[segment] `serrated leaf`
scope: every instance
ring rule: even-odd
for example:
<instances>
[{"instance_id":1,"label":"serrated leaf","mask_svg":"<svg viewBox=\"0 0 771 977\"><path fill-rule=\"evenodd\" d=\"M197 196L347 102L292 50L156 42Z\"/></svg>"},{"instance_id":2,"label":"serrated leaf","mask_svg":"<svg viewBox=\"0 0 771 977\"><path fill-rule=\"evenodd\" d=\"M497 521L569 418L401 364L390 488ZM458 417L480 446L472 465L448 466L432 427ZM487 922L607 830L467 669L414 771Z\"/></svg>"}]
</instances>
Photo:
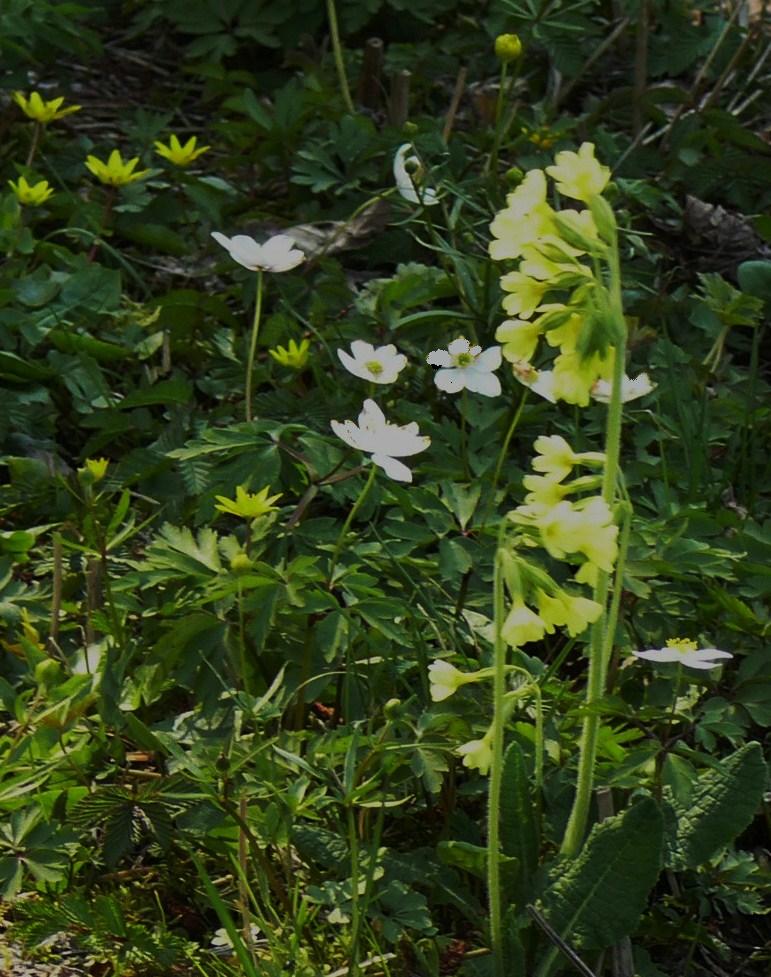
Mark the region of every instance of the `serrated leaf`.
<instances>
[{"instance_id":1,"label":"serrated leaf","mask_svg":"<svg viewBox=\"0 0 771 977\"><path fill-rule=\"evenodd\" d=\"M513 742L506 751L502 775L500 809L500 831L502 852L516 861L519 869L512 897L520 906L529 898L530 888L538 865L539 847L539 828L536 816L536 807L531 791L531 773L519 743Z\"/></svg>"},{"instance_id":2,"label":"serrated leaf","mask_svg":"<svg viewBox=\"0 0 771 977\"><path fill-rule=\"evenodd\" d=\"M760 744L754 742L746 744L712 770L703 775L693 789L689 804L683 807L673 804L678 820L676 848L670 855L672 868L695 867L703 864L721 848L729 843L748 826L761 803L765 782L766 768Z\"/></svg>"},{"instance_id":3,"label":"serrated leaf","mask_svg":"<svg viewBox=\"0 0 771 977\"><path fill-rule=\"evenodd\" d=\"M663 820L656 802L650 798L645 798L627 810L594 826L579 856L571 861L560 863L555 870L556 877L542 898L543 912L550 924L568 944L599 951L612 945L633 931L644 909L647 897L659 874L663 836ZM546 977L554 971L554 953L550 955L539 970L539 977Z\"/></svg>"}]
</instances>

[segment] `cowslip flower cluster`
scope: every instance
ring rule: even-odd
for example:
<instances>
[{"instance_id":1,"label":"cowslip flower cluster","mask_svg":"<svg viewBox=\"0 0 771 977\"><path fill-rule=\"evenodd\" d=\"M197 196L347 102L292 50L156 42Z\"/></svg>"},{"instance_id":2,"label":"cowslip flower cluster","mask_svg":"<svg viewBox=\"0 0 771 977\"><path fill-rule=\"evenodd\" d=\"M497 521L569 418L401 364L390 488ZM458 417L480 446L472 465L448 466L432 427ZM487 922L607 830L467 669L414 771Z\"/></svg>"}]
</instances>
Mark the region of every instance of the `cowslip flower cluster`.
<instances>
[{"instance_id":1,"label":"cowslip flower cluster","mask_svg":"<svg viewBox=\"0 0 771 977\"><path fill-rule=\"evenodd\" d=\"M610 170L595 159L593 145L585 142L577 152L557 152L554 166L531 170L507 199L506 207L498 213L489 227L493 238L488 251L495 261L517 260L518 268L502 275L503 308L509 316L497 329L495 339L502 344L503 357L514 365L514 376L548 400L587 406L592 395L601 400L612 378L615 335L607 287L595 273L593 263L607 254L612 228L612 212L600 195L610 179ZM547 175L553 179L560 194L588 205L582 210L573 209L553 210L547 199ZM530 365L543 340L558 351L551 370L537 370ZM632 381L627 378L628 399L649 392L650 382L645 375Z\"/></svg>"},{"instance_id":2,"label":"cowslip flower cluster","mask_svg":"<svg viewBox=\"0 0 771 977\"><path fill-rule=\"evenodd\" d=\"M608 503L599 495L595 494L572 501L568 496L599 487L600 478L596 475L583 476L570 481L565 480L577 465L596 467L604 465L605 455L600 452L574 452L566 440L558 435L538 437L534 446L537 453L531 465L538 474L525 476L523 483L526 490L525 503L508 514L508 518L536 535L537 542L555 559L581 563L574 577L578 583L594 585L599 571L611 573L618 554L618 527ZM545 599L540 609L552 609L569 617L572 611L557 609ZM523 623L530 620L522 611L521 618ZM580 615L580 604L571 605Z\"/></svg>"}]
</instances>

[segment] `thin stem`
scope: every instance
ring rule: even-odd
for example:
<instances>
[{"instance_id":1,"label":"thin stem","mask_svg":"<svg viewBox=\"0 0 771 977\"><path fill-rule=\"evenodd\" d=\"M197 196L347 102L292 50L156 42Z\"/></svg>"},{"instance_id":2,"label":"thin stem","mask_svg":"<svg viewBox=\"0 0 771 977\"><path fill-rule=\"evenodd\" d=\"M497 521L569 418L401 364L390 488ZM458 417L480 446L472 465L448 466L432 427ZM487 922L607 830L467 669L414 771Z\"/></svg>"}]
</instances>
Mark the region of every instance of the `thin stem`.
<instances>
[{"instance_id":1,"label":"thin stem","mask_svg":"<svg viewBox=\"0 0 771 977\"><path fill-rule=\"evenodd\" d=\"M261 317L263 286L263 272L260 268L257 273L257 282L255 308L247 366L245 394L245 416L247 423L252 420L251 400L252 396L252 377Z\"/></svg>"},{"instance_id":2,"label":"thin stem","mask_svg":"<svg viewBox=\"0 0 771 977\"><path fill-rule=\"evenodd\" d=\"M504 977L505 971L503 955L503 922L500 883L500 799L503 764L506 664L506 646L501 634L504 617L504 600L503 577L501 562L501 543L505 525L500 524L494 570L494 661L492 757L490 771L488 802L488 839L487 874L491 943L493 955L493 977Z\"/></svg>"},{"instance_id":3,"label":"thin stem","mask_svg":"<svg viewBox=\"0 0 771 977\"><path fill-rule=\"evenodd\" d=\"M356 113L352 99L345 69L342 46L339 31L336 10L334 0L327 0L327 12L329 24L330 34L341 93L347 111L352 114Z\"/></svg>"},{"instance_id":4,"label":"thin stem","mask_svg":"<svg viewBox=\"0 0 771 977\"><path fill-rule=\"evenodd\" d=\"M32 139L25 164L26 168L30 168L35 157L38 148L39 142L43 127L41 123L36 121L34 124Z\"/></svg>"},{"instance_id":5,"label":"thin stem","mask_svg":"<svg viewBox=\"0 0 771 977\"><path fill-rule=\"evenodd\" d=\"M349 843L351 860L351 938L349 956L349 974L353 977L359 973L358 960L358 947L360 927L359 884L359 842L354 811L353 802L349 798L347 808L347 816Z\"/></svg>"},{"instance_id":6,"label":"thin stem","mask_svg":"<svg viewBox=\"0 0 771 977\"><path fill-rule=\"evenodd\" d=\"M606 610L609 588L609 573L599 570L593 597L604 608L604 612L591 629L589 676L586 691L587 712L584 720L580 743L578 777L574 802L561 847L561 855L571 857L577 853L582 843L588 817L594 773L600 717L596 707L605 691L608 656L614 635L608 633L611 622ZM606 458L601 496L613 510L618 477L622 415L621 389L624 371L626 339L626 326L623 315L620 266L616 233L607 253L610 273L610 307L620 337L614 351L614 365L611 397L608 414L605 449ZM609 649L607 658L605 652L606 645Z\"/></svg>"},{"instance_id":7,"label":"thin stem","mask_svg":"<svg viewBox=\"0 0 771 977\"><path fill-rule=\"evenodd\" d=\"M483 527L486 526L491 510L495 503L495 493L505 458L507 454L510 442L517 427L523 411L527 398L527 389L524 389L520 402L512 418L499 454L494 473L489 501L486 510L484 518L481 523Z\"/></svg>"},{"instance_id":8,"label":"thin stem","mask_svg":"<svg viewBox=\"0 0 771 977\"><path fill-rule=\"evenodd\" d=\"M494 172L497 170L499 148L502 134L501 127L503 115L503 107L507 92L508 84L508 63L504 60L501 65L501 71L498 95L496 103L495 124L495 128L493 144L485 168L485 173Z\"/></svg>"},{"instance_id":9,"label":"thin stem","mask_svg":"<svg viewBox=\"0 0 771 977\"><path fill-rule=\"evenodd\" d=\"M334 575L334 570L346 535L356 513L363 503L374 481L376 473L376 467L374 463L371 463L369 475L367 480L359 496L350 511L348 515L338 538L332 557L329 573L329 585L331 586Z\"/></svg>"},{"instance_id":10,"label":"thin stem","mask_svg":"<svg viewBox=\"0 0 771 977\"><path fill-rule=\"evenodd\" d=\"M468 441L466 427L467 399L467 391L464 386L462 393L461 412L461 444L462 460L465 478L470 479L470 473L468 461Z\"/></svg>"}]
</instances>

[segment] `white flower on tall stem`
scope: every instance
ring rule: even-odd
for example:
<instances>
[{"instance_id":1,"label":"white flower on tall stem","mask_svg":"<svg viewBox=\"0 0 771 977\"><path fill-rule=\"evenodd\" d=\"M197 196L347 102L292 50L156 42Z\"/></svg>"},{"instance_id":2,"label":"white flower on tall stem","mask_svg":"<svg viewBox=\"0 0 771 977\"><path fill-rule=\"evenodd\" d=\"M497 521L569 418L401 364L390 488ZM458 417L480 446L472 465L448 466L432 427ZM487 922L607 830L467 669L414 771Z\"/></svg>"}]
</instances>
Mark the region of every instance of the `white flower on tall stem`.
<instances>
[{"instance_id":1,"label":"white flower on tall stem","mask_svg":"<svg viewBox=\"0 0 771 977\"><path fill-rule=\"evenodd\" d=\"M632 652L636 657L657 662L676 662L687 667L704 670L715 668L718 664L717 659L726 659L734 657L731 653L713 648L698 648L697 643L689 639L669 639L664 648Z\"/></svg>"},{"instance_id":2,"label":"white flower on tall stem","mask_svg":"<svg viewBox=\"0 0 771 977\"><path fill-rule=\"evenodd\" d=\"M552 370L538 370L525 360L521 360L512 364L512 371L515 378L524 385L551 403L556 403L556 397L554 391L554 376Z\"/></svg>"},{"instance_id":3,"label":"white flower on tall stem","mask_svg":"<svg viewBox=\"0 0 771 977\"><path fill-rule=\"evenodd\" d=\"M471 346L467 339L460 337L449 344L447 350L435 350L428 355L427 362L431 365L442 367L435 375L434 379L437 387L445 392L452 393L460 392L464 389L487 396L498 396L501 392L500 380L492 373L501 365L501 347L494 346L482 351L480 346Z\"/></svg>"},{"instance_id":4,"label":"white flower on tall stem","mask_svg":"<svg viewBox=\"0 0 771 977\"><path fill-rule=\"evenodd\" d=\"M305 253L297 248L295 242L290 236L281 234L272 237L262 244L247 235L236 235L230 238L215 230L211 235L220 245L226 249L234 260L251 271L284 272L295 268L305 260Z\"/></svg>"},{"instance_id":5,"label":"white flower on tall stem","mask_svg":"<svg viewBox=\"0 0 771 977\"><path fill-rule=\"evenodd\" d=\"M393 170L394 178L400 195L410 202L428 206L438 203L437 193L434 188L420 186L423 169L416 155L406 156L412 148L411 143L405 143L399 147L394 157Z\"/></svg>"},{"instance_id":6,"label":"white flower on tall stem","mask_svg":"<svg viewBox=\"0 0 771 977\"><path fill-rule=\"evenodd\" d=\"M352 356L342 349L337 350L338 356L344 366L349 372L358 377L379 384L389 384L395 381L407 362L406 356L397 352L396 347L392 344L375 348L371 344L361 340L356 340L351 343Z\"/></svg>"},{"instance_id":7,"label":"white flower on tall stem","mask_svg":"<svg viewBox=\"0 0 771 977\"><path fill-rule=\"evenodd\" d=\"M417 422L413 422L403 426L388 423L382 411L372 399L366 399L358 419L358 427L351 419L341 423L336 420L330 422L332 429L344 442L352 447L370 454L373 462L384 470L389 477L399 481L412 482L412 473L407 466L395 459L399 457L415 455L427 449L431 442L431 438L419 434Z\"/></svg>"},{"instance_id":8,"label":"white flower on tall stem","mask_svg":"<svg viewBox=\"0 0 771 977\"><path fill-rule=\"evenodd\" d=\"M643 373L633 379L625 375L622 380L621 401L625 403L646 395L655 389L656 384L652 383L647 373ZM598 379L591 388L590 394L594 400L604 403L609 403L611 398L612 385L608 380Z\"/></svg>"}]
</instances>

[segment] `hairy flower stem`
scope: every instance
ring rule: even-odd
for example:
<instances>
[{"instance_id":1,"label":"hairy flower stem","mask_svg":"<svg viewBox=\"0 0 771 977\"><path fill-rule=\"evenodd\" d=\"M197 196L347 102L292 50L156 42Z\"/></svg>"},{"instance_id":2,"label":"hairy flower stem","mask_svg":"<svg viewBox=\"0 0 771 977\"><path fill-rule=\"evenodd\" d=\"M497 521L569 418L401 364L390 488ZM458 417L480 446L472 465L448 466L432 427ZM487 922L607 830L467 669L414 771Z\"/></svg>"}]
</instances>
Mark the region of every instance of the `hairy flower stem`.
<instances>
[{"instance_id":1,"label":"hairy flower stem","mask_svg":"<svg viewBox=\"0 0 771 977\"><path fill-rule=\"evenodd\" d=\"M338 538L331 560L329 572L329 584L331 588L334 575L334 570L346 536L355 515L363 503L374 481L376 473L376 467L373 461L371 464L368 478L359 496L350 511L348 515Z\"/></svg>"},{"instance_id":2,"label":"hairy flower stem","mask_svg":"<svg viewBox=\"0 0 771 977\"><path fill-rule=\"evenodd\" d=\"M503 570L501 563L501 544L504 528L503 520L499 530L495 559L493 600L494 604L494 639L493 732L488 801L487 876L491 943L493 955L493 977L505 977L503 953L503 918L500 885L500 799L503 765L506 665L506 646L501 633L505 616Z\"/></svg>"},{"instance_id":3,"label":"hairy flower stem","mask_svg":"<svg viewBox=\"0 0 771 977\"><path fill-rule=\"evenodd\" d=\"M29 169L32 165L34 159L38 148L41 134L44 126L39 122L35 120L32 138L27 158L25 162L25 167Z\"/></svg>"},{"instance_id":4,"label":"hairy flower stem","mask_svg":"<svg viewBox=\"0 0 771 977\"><path fill-rule=\"evenodd\" d=\"M252 420L251 402L252 398L252 377L261 317L263 286L263 271L258 269L256 290L255 309L247 365L245 392L245 416L247 423Z\"/></svg>"},{"instance_id":5,"label":"hairy flower stem","mask_svg":"<svg viewBox=\"0 0 771 977\"><path fill-rule=\"evenodd\" d=\"M605 611L591 629L589 673L586 691L586 711L580 740L578 777L574 802L560 850L563 856L572 857L580 850L587 822L593 784L600 718L597 707L605 692L608 661L614 635L609 630L616 625ZM608 252L610 306L617 330L618 340L615 348L611 398L608 413L605 447L606 458L601 496L612 510L614 506L618 479L622 412L621 390L624 372L626 341L626 326L623 314L620 268L616 231ZM599 570L593 597L605 610L607 604L610 578L608 573Z\"/></svg>"},{"instance_id":6,"label":"hairy flower stem","mask_svg":"<svg viewBox=\"0 0 771 977\"><path fill-rule=\"evenodd\" d=\"M334 0L327 0L327 11L331 40L341 93L346 109L349 113L354 114L355 110L351 95L346 73Z\"/></svg>"}]
</instances>

